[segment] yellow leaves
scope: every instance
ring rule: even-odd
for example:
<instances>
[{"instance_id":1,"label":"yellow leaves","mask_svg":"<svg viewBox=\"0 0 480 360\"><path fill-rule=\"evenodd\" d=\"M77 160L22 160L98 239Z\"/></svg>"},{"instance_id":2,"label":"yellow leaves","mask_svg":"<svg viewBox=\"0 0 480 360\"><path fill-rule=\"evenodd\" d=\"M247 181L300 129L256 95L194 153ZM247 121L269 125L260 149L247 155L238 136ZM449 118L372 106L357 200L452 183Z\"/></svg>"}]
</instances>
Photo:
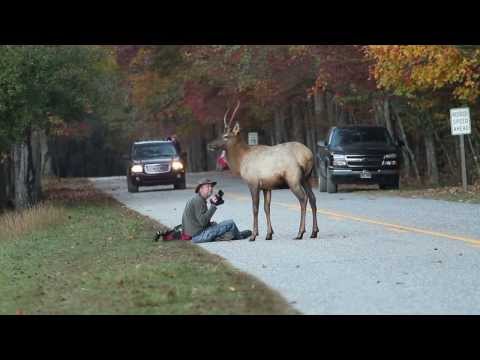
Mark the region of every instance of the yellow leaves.
<instances>
[{"instance_id":1,"label":"yellow leaves","mask_svg":"<svg viewBox=\"0 0 480 360\"><path fill-rule=\"evenodd\" d=\"M455 46L435 45L388 45L386 46L368 46L366 52L367 56L374 60L372 73L377 82L379 87L403 94L412 94L422 91L433 91L448 87L454 86L453 95L460 100L474 101L479 95L479 73L473 70L480 66L480 52L476 51L473 56L463 55Z\"/></svg>"}]
</instances>

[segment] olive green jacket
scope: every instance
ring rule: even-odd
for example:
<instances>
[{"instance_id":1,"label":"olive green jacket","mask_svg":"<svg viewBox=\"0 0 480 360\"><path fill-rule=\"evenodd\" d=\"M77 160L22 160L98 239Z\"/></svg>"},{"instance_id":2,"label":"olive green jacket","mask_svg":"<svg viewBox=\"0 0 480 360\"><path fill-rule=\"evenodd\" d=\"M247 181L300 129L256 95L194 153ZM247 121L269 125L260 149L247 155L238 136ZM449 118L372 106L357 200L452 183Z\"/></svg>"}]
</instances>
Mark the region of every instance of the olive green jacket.
<instances>
[{"instance_id":1,"label":"olive green jacket","mask_svg":"<svg viewBox=\"0 0 480 360\"><path fill-rule=\"evenodd\" d=\"M197 193L194 197L187 202L182 218L182 225L184 233L193 237L198 234L209 226L211 219L218 208L212 204L208 210L206 200Z\"/></svg>"}]
</instances>

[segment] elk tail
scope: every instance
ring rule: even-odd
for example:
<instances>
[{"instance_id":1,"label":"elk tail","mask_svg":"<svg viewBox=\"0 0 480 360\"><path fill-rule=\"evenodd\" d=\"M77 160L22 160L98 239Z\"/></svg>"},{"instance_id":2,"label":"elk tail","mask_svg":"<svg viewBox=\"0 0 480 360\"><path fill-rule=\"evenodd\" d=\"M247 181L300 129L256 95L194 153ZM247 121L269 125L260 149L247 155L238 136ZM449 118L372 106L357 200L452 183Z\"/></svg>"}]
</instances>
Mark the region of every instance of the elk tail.
<instances>
[{"instance_id":1,"label":"elk tail","mask_svg":"<svg viewBox=\"0 0 480 360\"><path fill-rule=\"evenodd\" d=\"M308 183L311 187L315 187L314 180L312 175L313 175L314 168L313 165L305 176L304 178L307 184Z\"/></svg>"}]
</instances>

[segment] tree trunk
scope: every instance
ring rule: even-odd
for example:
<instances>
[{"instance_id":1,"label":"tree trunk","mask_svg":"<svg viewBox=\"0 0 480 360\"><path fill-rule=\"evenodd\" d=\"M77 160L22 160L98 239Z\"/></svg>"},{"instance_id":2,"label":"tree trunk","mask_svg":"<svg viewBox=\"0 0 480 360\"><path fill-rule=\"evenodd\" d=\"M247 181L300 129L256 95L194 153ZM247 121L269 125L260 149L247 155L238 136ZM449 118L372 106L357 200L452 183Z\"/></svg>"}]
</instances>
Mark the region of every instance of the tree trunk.
<instances>
[{"instance_id":1,"label":"tree trunk","mask_svg":"<svg viewBox=\"0 0 480 360\"><path fill-rule=\"evenodd\" d=\"M374 117L375 123L377 126L381 126L382 124L382 119L383 115L381 110L379 107L378 101L374 99L373 103Z\"/></svg>"},{"instance_id":2,"label":"tree trunk","mask_svg":"<svg viewBox=\"0 0 480 360\"><path fill-rule=\"evenodd\" d=\"M317 127L315 123L315 116L313 107L311 102L307 102L306 104L305 115L305 125L307 144L310 149L315 153L316 147L317 138L316 133L316 129Z\"/></svg>"},{"instance_id":3,"label":"tree trunk","mask_svg":"<svg viewBox=\"0 0 480 360\"><path fill-rule=\"evenodd\" d=\"M303 120L301 114L300 103L297 102L292 104L291 109L291 116L293 135L293 140L299 142L304 143L303 130Z\"/></svg>"},{"instance_id":4,"label":"tree trunk","mask_svg":"<svg viewBox=\"0 0 480 360\"><path fill-rule=\"evenodd\" d=\"M331 126L336 124L335 111L334 97L333 96L330 92L326 92L325 97L326 95L327 111L327 117L328 125Z\"/></svg>"},{"instance_id":5,"label":"tree trunk","mask_svg":"<svg viewBox=\"0 0 480 360\"><path fill-rule=\"evenodd\" d=\"M0 210L9 207L13 207L12 201L13 197L12 190L13 192L12 175L12 164L11 157L8 153L0 157Z\"/></svg>"},{"instance_id":6,"label":"tree trunk","mask_svg":"<svg viewBox=\"0 0 480 360\"><path fill-rule=\"evenodd\" d=\"M435 138L440 146L447 160L447 163L450 169L452 175L455 176L456 172L455 168L456 168L449 154L449 152L445 146L443 142L437 132L438 131L434 131L434 134Z\"/></svg>"},{"instance_id":7,"label":"tree trunk","mask_svg":"<svg viewBox=\"0 0 480 360\"><path fill-rule=\"evenodd\" d=\"M476 152L472 142L471 136L469 135L468 135L465 137L469 140L468 141L472 155L473 160L476 166L477 174L477 175L480 179L480 165L478 153Z\"/></svg>"},{"instance_id":8,"label":"tree trunk","mask_svg":"<svg viewBox=\"0 0 480 360\"><path fill-rule=\"evenodd\" d=\"M206 153L207 149L206 148L207 140L205 139L205 135L199 135L195 136L192 136L190 142L188 149L188 167L191 172L200 172L207 171L208 167L207 155ZM207 129L200 125L196 125L199 127L193 131L198 134L205 134Z\"/></svg>"},{"instance_id":9,"label":"tree trunk","mask_svg":"<svg viewBox=\"0 0 480 360\"><path fill-rule=\"evenodd\" d=\"M16 209L22 209L33 205L39 201L41 194L41 166L42 162L41 157L39 134L31 129L27 129L25 143L14 145L12 150L13 166L13 204Z\"/></svg>"},{"instance_id":10,"label":"tree trunk","mask_svg":"<svg viewBox=\"0 0 480 360\"><path fill-rule=\"evenodd\" d=\"M31 160L30 165L31 168L30 173L31 177L30 188L30 197L33 204L37 203L40 199L42 194L42 187L41 183L42 179L41 173L42 169L42 154L41 150L42 142L42 133L39 131L32 131L30 141Z\"/></svg>"},{"instance_id":11,"label":"tree trunk","mask_svg":"<svg viewBox=\"0 0 480 360\"><path fill-rule=\"evenodd\" d=\"M387 97L384 101L383 107L384 113L384 117L385 125L388 131L393 139L396 139L396 134L394 130L394 125L393 127L390 111L390 101Z\"/></svg>"},{"instance_id":12,"label":"tree trunk","mask_svg":"<svg viewBox=\"0 0 480 360\"><path fill-rule=\"evenodd\" d=\"M405 132L402 119L399 115L397 108L392 103L392 109L397 121L398 126L400 134L399 134L402 141L403 141L406 146L402 147L403 156L407 163L405 163L405 166L407 174L410 175L411 171L410 170L410 166L412 166L414 170L415 176L417 181L420 182L421 180L415 155L411 149L409 143L408 139Z\"/></svg>"},{"instance_id":13,"label":"tree trunk","mask_svg":"<svg viewBox=\"0 0 480 360\"><path fill-rule=\"evenodd\" d=\"M285 113L283 108L279 106L274 111L274 134L275 144L279 144L285 142L287 139L285 124Z\"/></svg>"},{"instance_id":14,"label":"tree trunk","mask_svg":"<svg viewBox=\"0 0 480 360\"><path fill-rule=\"evenodd\" d=\"M12 169L13 173L13 204L14 208L19 209L27 207L30 203L28 196L28 187L27 183L28 173L28 148L26 144L15 144L12 148L12 159L13 165Z\"/></svg>"},{"instance_id":15,"label":"tree trunk","mask_svg":"<svg viewBox=\"0 0 480 360\"><path fill-rule=\"evenodd\" d=\"M325 92L315 94L314 101L314 119L315 139L315 143L319 139L325 139L329 129L329 124L327 100L327 96Z\"/></svg>"},{"instance_id":16,"label":"tree trunk","mask_svg":"<svg viewBox=\"0 0 480 360\"><path fill-rule=\"evenodd\" d=\"M304 127L306 134L306 143L307 147L311 150L313 154L315 160L316 144L316 132L314 108L314 104L310 101L305 103L304 118ZM317 174L316 166L314 166L314 175L316 178Z\"/></svg>"},{"instance_id":17,"label":"tree trunk","mask_svg":"<svg viewBox=\"0 0 480 360\"><path fill-rule=\"evenodd\" d=\"M427 168L427 174L428 180L427 180L430 185L437 186L439 185L439 175L437 163L435 143L434 141L433 128L429 114L426 118L427 125L426 130L424 134L424 138L426 154Z\"/></svg>"}]
</instances>

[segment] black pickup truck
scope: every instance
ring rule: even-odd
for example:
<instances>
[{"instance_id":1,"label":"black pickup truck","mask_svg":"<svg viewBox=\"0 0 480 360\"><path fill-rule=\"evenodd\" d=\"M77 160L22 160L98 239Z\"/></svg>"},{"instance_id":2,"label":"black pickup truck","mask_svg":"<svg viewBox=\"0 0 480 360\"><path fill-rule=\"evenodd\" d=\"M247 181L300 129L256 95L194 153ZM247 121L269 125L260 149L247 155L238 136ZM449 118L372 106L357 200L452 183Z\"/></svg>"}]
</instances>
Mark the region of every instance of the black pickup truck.
<instances>
[{"instance_id":1,"label":"black pickup truck","mask_svg":"<svg viewBox=\"0 0 480 360\"><path fill-rule=\"evenodd\" d=\"M381 189L399 189L399 174L402 141L394 142L386 128L375 126L346 126L331 128L328 134L327 141L319 141L317 152L317 167L319 175L319 192L337 193L338 184L378 184Z\"/></svg>"}]
</instances>

